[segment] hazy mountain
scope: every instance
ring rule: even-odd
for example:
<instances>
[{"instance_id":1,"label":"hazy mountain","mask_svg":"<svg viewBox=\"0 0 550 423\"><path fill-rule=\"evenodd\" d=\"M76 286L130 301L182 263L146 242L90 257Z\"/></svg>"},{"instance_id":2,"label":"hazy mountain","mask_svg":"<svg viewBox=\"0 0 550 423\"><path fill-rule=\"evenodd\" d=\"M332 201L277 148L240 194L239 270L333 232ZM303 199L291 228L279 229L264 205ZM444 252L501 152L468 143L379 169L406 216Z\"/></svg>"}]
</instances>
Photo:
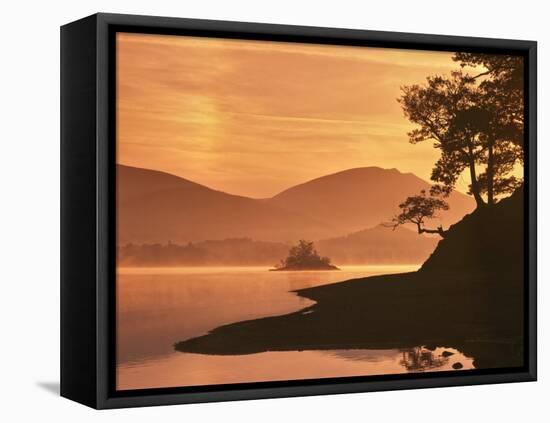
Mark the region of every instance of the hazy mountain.
<instances>
[{"instance_id":1,"label":"hazy mountain","mask_svg":"<svg viewBox=\"0 0 550 423\"><path fill-rule=\"evenodd\" d=\"M421 189L429 190L430 184L411 173L402 173L395 169L384 169L377 167L364 167L344 171L314 179L286 190L266 201L271 204L288 210L311 214L316 218L333 226L341 228L341 234L362 230L390 220L399 211L398 206L406 197L419 193ZM442 224L446 226L456 222L475 208L475 203L471 197L454 191L448 200L451 209L446 212L441 212L441 221L434 220L433 225Z\"/></svg>"},{"instance_id":2,"label":"hazy mountain","mask_svg":"<svg viewBox=\"0 0 550 423\"><path fill-rule=\"evenodd\" d=\"M331 258L335 264L362 264L421 263L425 261L433 251L440 238L422 236L408 229L401 227L394 229L379 225L378 226L360 231L344 236L322 240L316 243L320 253Z\"/></svg>"},{"instance_id":3,"label":"hazy mountain","mask_svg":"<svg viewBox=\"0 0 550 423\"><path fill-rule=\"evenodd\" d=\"M221 192L182 178L162 172L117 165L118 185L118 244L132 243L186 243L190 241L219 240L231 238L250 238L254 240L281 242L294 242L299 239L319 240L343 235L386 222L398 211L397 205L407 197L429 187L428 183L413 175L374 167L353 169L322 177L291 188L270 199L253 199ZM454 193L450 198L451 211L442 214L443 225L453 223L472 210L475 202L464 194Z\"/></svg>"},{"instance_id":4,"label":"hazy mountain","mask_svg":"<svg viewBox=\"0 0 550 423\"><path fill-rule=\"evenodd\" d=\"M118 244L132 243L155 243L199 241L210 239L218 239L248 237L256 240L277 241L294 240L298 237L313 239L331 236L339 232L328 224L296 212L282 209L275 205L259 200L229 194L162 172L119 165L117 169L118 193Z\"/></svg>"}]
</instances>

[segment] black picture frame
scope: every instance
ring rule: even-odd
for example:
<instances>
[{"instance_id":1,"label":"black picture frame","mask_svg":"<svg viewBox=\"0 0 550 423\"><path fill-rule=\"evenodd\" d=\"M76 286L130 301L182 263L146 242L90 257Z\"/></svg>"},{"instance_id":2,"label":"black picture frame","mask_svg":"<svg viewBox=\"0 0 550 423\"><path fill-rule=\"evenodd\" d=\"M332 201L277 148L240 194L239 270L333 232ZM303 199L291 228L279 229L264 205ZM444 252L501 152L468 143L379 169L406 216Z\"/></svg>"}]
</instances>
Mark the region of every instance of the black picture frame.
<instances>
[{"instance_id":1,"label":"black picture frame","mask_svg":"<svg viewBox=\"0 0 550 423\"><path fill-rule=\"evenodd\" d=\"M342 29L202 20L98 13L61 27L61 395L96 409L343 393L530 381L536 380L536 227L536 108L537 46L535 41L525 41ZM464 372L352 377L297 381L267 382L185 388L170 388L118 391L114 389L114 365L116 338L114 321L115 305L115 155L114 36L116 31L310 43L411 49L519 54L525 57L526 126L525 131L525 293L525 365L520 368L481 370Z\"/></svg>"}]
</instances>

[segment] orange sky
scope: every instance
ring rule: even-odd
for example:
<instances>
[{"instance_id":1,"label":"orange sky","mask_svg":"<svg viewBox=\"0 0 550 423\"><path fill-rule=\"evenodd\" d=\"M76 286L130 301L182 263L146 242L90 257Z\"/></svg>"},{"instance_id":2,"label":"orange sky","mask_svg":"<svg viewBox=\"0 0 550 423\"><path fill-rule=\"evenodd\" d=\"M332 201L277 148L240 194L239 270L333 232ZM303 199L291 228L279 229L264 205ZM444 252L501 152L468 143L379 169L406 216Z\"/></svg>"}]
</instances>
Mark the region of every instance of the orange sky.
<instances>
[{"instance_id":1,"label":"orange sky","mask_svg":"<svg viewBox=\"0 0 550 423\"><path fill-rule=\"evenodd\" d=\"M413 126L406 120L396 99L400 94L400 86L424 81L427 75L448 72L457 67L449 53L355 47L348 47L121 33L117 38L117 163L165 171L226 192L260 198L269 197L291 186L313 178L354 167L377 166L413 173L427 180L438 154L429 142L411 146L406 134ZM468 181L462 177L458 187L464 191Z\"/></svg>"}]
</instances>

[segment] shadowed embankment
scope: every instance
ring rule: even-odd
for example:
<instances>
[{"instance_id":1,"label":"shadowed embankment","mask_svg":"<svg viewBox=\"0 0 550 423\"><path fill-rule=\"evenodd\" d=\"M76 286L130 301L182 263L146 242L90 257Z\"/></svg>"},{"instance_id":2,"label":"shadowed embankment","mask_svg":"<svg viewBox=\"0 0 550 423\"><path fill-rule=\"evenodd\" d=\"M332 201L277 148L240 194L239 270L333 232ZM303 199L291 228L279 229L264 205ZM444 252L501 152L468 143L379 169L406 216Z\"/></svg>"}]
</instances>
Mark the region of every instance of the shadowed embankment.
<instances>
[{"instance_id":1,"label":"shadowed embankment","mask_svg":"<svg viewBox=\"0 0 550 423\"><path fill-rule=\"evenodd\" d=\"M422 345L432 348L438 346L455 347L474 359L474 365L478 368L523 366L523 191L519 190L493 207L477 210L450 228L447 237L440 241L436 249L418 272L363 278L297 291L298 295L317 301L313 306L290 314L235 323L216 328L206 335L175 343L175 349L184 352L225 355L248 354L269 351L309 350L410 348Z\"/></svg>"}]
</instances>

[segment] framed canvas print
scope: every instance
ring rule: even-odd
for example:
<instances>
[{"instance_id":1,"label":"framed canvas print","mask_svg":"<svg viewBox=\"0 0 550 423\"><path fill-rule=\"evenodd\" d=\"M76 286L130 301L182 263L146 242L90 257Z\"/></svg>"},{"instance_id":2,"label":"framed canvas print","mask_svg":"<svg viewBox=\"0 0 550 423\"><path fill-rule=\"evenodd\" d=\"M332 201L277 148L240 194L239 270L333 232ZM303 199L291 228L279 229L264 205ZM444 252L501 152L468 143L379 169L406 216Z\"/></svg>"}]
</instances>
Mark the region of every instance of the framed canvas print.
<instances>
[{"instance_id":1,"label":"framed canvas print","mask_svg":"<svg viewBox=\"0 0 550 423\"><path fill-rule=\"evenodd\" d=\"M61 395L96 408L105 408L536 380L536 42L104 14L97 14L61 27L61 224Z\"/></svg>"}]
</instances>

